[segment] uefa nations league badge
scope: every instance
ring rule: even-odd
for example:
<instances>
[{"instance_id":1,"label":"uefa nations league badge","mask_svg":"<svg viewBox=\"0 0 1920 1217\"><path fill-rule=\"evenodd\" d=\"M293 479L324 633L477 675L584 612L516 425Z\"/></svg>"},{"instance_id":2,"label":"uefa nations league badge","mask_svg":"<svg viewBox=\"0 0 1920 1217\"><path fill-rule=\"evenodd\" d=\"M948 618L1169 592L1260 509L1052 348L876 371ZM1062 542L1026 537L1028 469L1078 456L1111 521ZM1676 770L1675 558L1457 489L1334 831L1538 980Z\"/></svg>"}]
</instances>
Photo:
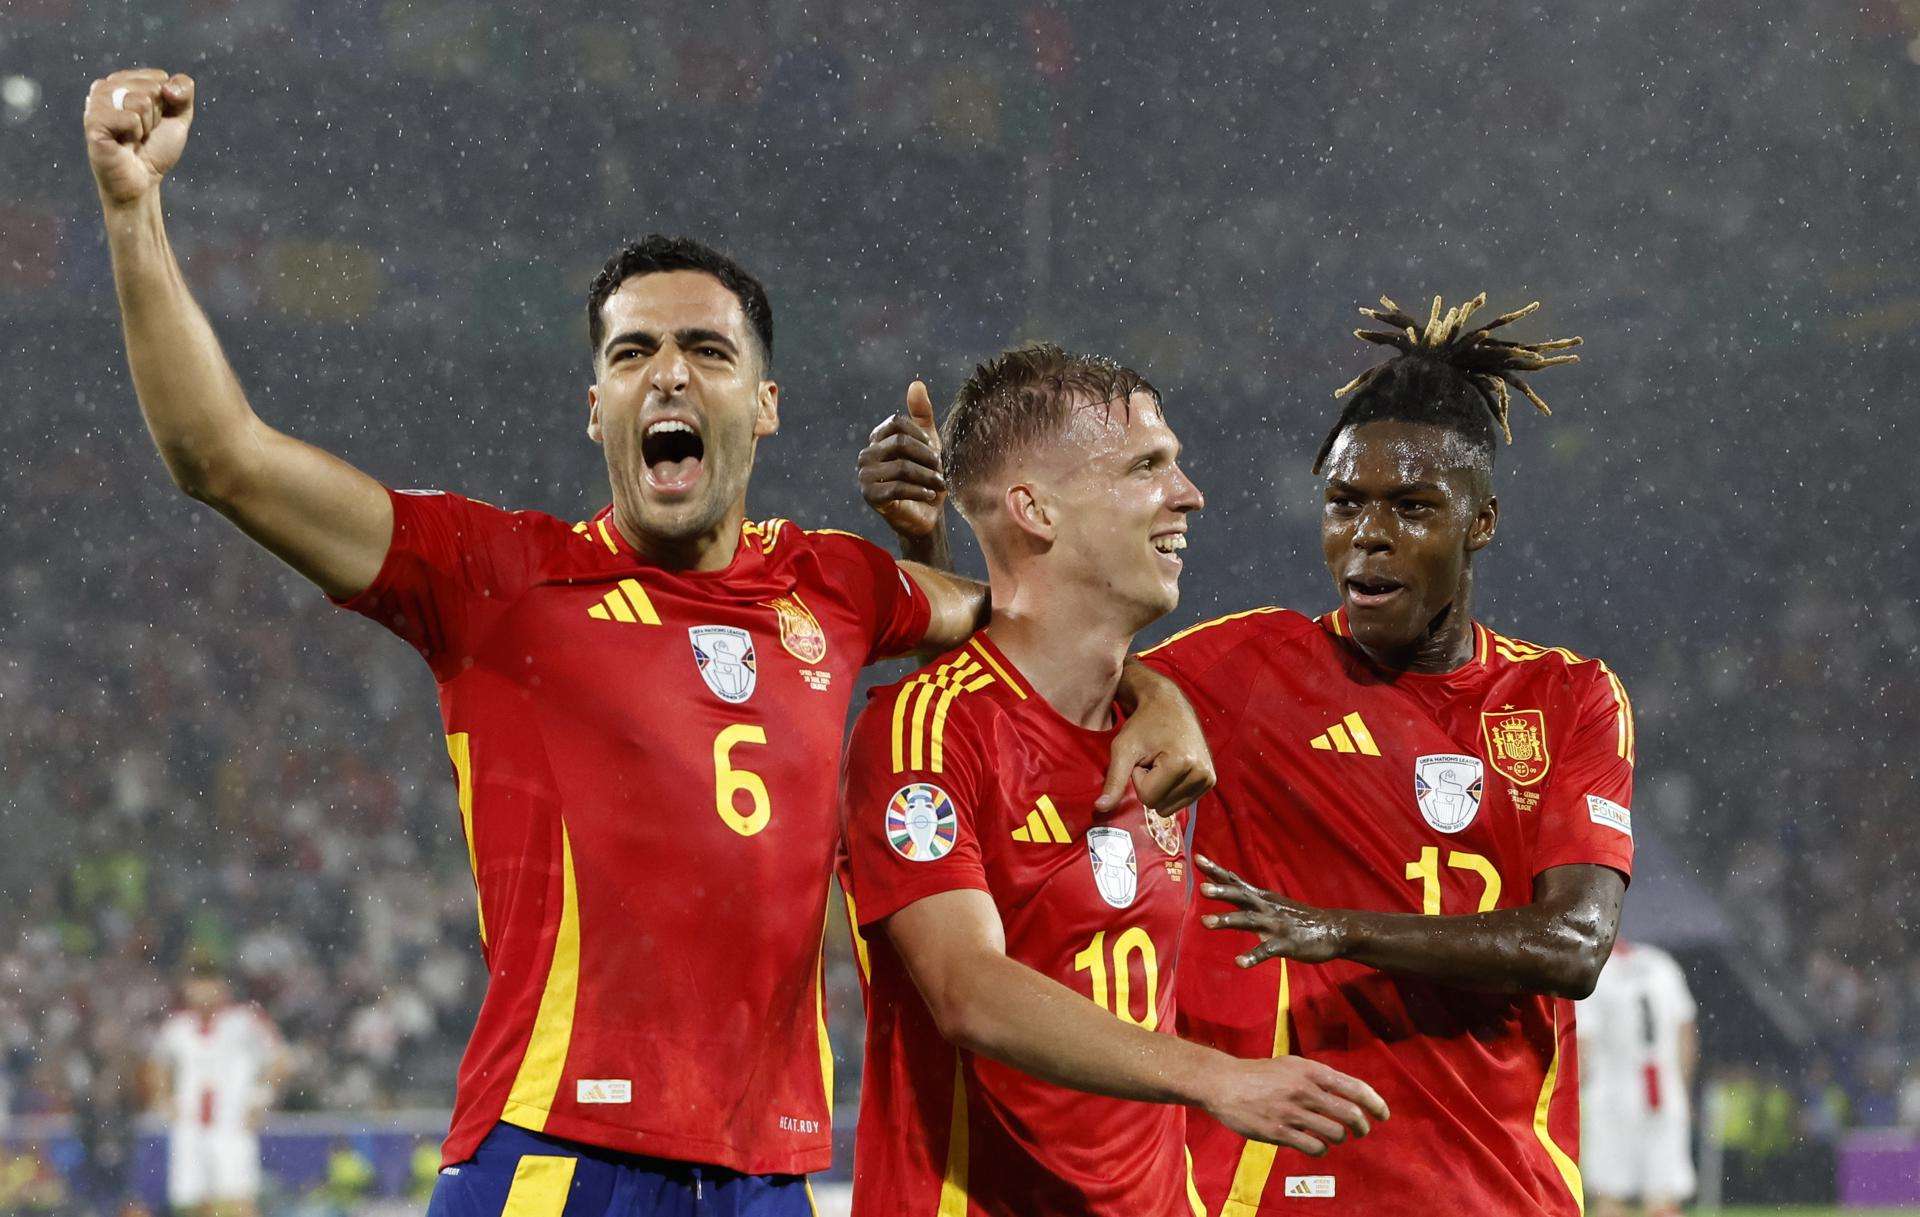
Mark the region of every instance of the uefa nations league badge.
<instances>
[{"instance_id":1,"label":"uefa nations league badge","mask_svg":"<svg viewBox=\"0 0 1920 1217\"><path fill-rule=\"evenodd\" d=\"M1426 822L1439 832L1450 834L1462 831L1473 821L1480 806L1483 790L1483 765L1478 757L1459 754L1431 754L1417 758L1414 782L1417 803Z\"/></svg>"},{"instance_id":2,"label":"uefa nations league badge","mask_svg":"<svg viewBox=\"0 0 1920 1217\"><path fill-rule=\"evenodd\" d=\"M712 693L730 703L743 703L754 693L757 676L757 664L751 635L742 628L714 625L689 627L689 634L697 669Z\"/></svg>"},{"instance_id":3,"label":"uefa nations league badge","mask_svg":"<svg viewBox=\"0 0 1920 1217\"><path fill-rule=\"evenodd\" d=\"M1125 828L1102 826L1088 829L1086 838L1096 887L1103 900L1114 908L1123 909L1131 905L1136 897L1138 879L1136 854L1132 834Z\"/></svg>"}]
</instances>

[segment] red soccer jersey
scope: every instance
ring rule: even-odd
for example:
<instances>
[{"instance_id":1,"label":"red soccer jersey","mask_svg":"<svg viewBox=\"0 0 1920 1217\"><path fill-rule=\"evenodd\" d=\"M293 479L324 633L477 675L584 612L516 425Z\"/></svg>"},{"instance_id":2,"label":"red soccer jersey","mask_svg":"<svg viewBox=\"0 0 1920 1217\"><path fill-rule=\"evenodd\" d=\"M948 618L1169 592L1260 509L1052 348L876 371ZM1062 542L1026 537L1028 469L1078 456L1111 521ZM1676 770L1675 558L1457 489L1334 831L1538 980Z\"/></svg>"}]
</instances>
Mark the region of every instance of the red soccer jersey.
<instances>
[{"instance_id":1,"label":"red soccer jersey","mask_svg":"<svg viewBox=\"0 0 1920 1217\"><path fill-rule=\"evenodd\" d=\"M1185 838L1190 813L1154 817L1134 798L1107 815L1095 813L1114 731L1089 731L1060 717L983 634L899 684L877 690L855 726L841 782L852 916L862 927L869 984L867 1039L853 1192L854 1217L1084 1217L1091 1214L1163 1217L1199 1212L1183 1150L1184 1109L1090 1095L1043 1082L999 1062L959 1051L942 1038L906 967L877 923L920 899L950 890L977 889L991 894L1003 921L1008 955L1133 1023L1171 1035L1174 1011L1173 983L1191 885Z\"/></svg>"},{"instance_id":2,"label":"red soccer jersey","mask_svg":"<svg viewBox=\"0 0 1920 1217\"><path fill-rule=\"evenodd\" d=\"M1216 813L1201 819L1194 849L1255 883L1316 906L1455 915L1528 904L1535 875L1553 866L1594 862L1630 875L1633 723L1623 686L1601 662L1503 637L1476 623L1474 659L1449 675L1388 674L1364 661L1338 612L1318 620L1269 607L1198 625L1148 653L1150 663L1179 681L1206 725L1220 773ZM1415 1201L1452 1213L1579 1213L1578 1120L1572 1003L1555 997L1481 994L1345 962L1238 969L1232 958L1258 941L1248 933L1191 929L1180 994L1183 1033L1241 1057L1300 1052L1371 1083L1389 1103L1392 1119L1319 1161L1246 1141L1196 1112L1188 1135L1203 1198L1222 1217L1294 1210L1285 1197L1315 1197L1301 1208L1328 1215L1399 1212Z\"/></svg>"},{"instance_id":3,"label":"red soccer jersey","mask_svg":"<svg viewBox=\"0 0 1920 1217\"><path fill-rule=\"evenodd\" d=\"M497 1121L612 1149L724 1166L749 1173L800 1173L825 1168L830 1158L831 1061L823 1016L819 959L837 822L832 764L860 666L917 644L928 625L928 604L882 550L846 533L808 532L780 520L745 525L733 563L719 572L666 571L635 553L606 516L579 525L436 492L396 492L392 547L373 586L345 605L386 625L421 651L436 675L477 899L489 986L461 1067L445 1160L464 1161Z\"/></svg>"}]
</instances>

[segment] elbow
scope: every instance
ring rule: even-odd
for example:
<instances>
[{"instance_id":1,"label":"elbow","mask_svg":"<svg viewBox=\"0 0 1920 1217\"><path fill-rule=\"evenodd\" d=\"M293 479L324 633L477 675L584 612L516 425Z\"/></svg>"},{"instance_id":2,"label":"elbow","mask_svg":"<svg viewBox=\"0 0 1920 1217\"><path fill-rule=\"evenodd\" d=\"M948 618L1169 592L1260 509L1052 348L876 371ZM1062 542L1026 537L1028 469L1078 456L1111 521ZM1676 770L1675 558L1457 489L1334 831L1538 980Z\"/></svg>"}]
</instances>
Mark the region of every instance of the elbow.
<instances>
[{"instance_id":1,"label":"elbow","mask_svg":"<svg viewBox=\"0 0 1920 1217\"><path fill-rule=\"evenodd\" d=\"M243 481L241 473L232 460L174 448L162 448L162 457L171 479L178 490L190 498L224 512L240 497Z\"/></svg>"},{"instance_id":2,"label":"elbow","mask_svg":"<svg viewBox=\"0 0 1920 1217\"><path fill-rule=\"evenodd\" d=\"M990 1021L983 1003L964 990L944 992L927 1004L942 1037L958 1049L969 1052L991 1054L992 1038L989 1028Z\"/></svg>"},{"instance_id":3,"label":"elbow","mask_svg":"<svg viewBox=\"0 0 1920 1217\"><path fill-rule=\"evenodd\" d=\"M1568 937L1575 940L1564 943L1555 953L1542 986L1548 994L1573 1000L1582 1000L1592 994L1611 951L1611 938L1603 940L1591 935L1574 933Z\"/></svg>"}]
</instances>

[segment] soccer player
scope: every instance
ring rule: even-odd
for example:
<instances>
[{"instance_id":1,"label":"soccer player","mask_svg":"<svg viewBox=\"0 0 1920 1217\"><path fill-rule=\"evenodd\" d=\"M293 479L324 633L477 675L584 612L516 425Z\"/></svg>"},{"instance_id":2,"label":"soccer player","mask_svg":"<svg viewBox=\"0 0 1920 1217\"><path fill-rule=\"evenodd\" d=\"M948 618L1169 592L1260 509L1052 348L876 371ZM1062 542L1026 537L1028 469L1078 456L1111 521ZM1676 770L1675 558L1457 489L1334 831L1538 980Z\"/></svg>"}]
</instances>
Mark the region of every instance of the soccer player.
<instances>
[{"instance_id":1,"label":"soccer player","mask_svg":"<svg viewBox=\"0 0 1920 1217\"><path fill-rule=\"evenodd\" d=\"M182 983L182 1007L162 1024L151 1055L150 1091L155 1109L165 1112L167 1123L167 1197L173 1212L201 1217L250 1217L257 1212L262 1178L258 1130L288 1069L287 1053L275 1028L258 1008L232 1001L225 979L211 973L198 971Z\"/></svg>"},{"instance_id":2,"label":"soccer player","mask_svg":"<svg viewBox=\"0 0 1920 1217\"><path fill-rule=\"evenodd\" d=\"M182 154L193 112L192 80L139 69L94 82L84 113L87 144L104 212L133 378L148 427L179 487L217 509L343 605L384 624L420 651L436 677L490 981L460 1074L433 1213L587 1213L803 1215L812 1208L803 1175L829 1163L831 1079L818 964L837 823L834 778L846 709L860 667L881 656L960 643L985 603L980 586L895 561L858 537L745 518L745 495L758 443L779 426L771 307L760 284L732 260L694 241L653 237L619 251L594 281L588 303L595 381L587 393L586 432L604 449L612 504L577 524L435 491L392 491L342 461L270 428L253 413L167 245L157 186ZM1133 672L1139 712L1112 761L1151 804L1174 806L1208 780L1204 743L1184 735L1185 707L1163 678Z\"/></svg>"},{"instance_id":3,"label":"soccer player","mask_svg":"<svg viewBox=\"0 0 1920 1217\"><path fill-rule=\"evenodd\" d=\"M853 1201L855 1217L1201 1214L1183 1147L1184 1103L1202 1108L1235 1133L1317 1154L1387 1114L1368 1086L1300 1058L1240 1061L1174 1037L1175 982L1193 877L1188 862L1194 811L1161 816L1130 797L1101 805L1103 761L1117 723L1114 689L1134 633L1176 605L1188 514L1202 507L1151 385L1113 363L1043 345L1014 349L980 367L961 391L946 424L947 480L987 559L993 606L990 627L905 680L874 693L850 741L842 784L851 910L860 927L869 982L868 1029Z\"/></svg>"},{"instance_id":4,"label":"soccer player","mask_svg":"<svg viewBox=\"0 0 1920 1217\"><path fill-rule=\"evenodd\" d=\"M1681 1203L1695 1192L1696 1178L1691 1156L1690 1096L1697 1059L1696 1006L1681 969L1671 955L1655 946L1618 940L1592 994L1579 1003L1583 1166L1592 1217L1624 1217L1630 1203L1639 1203L1647 1217L1678 1217Z\"/></svg>"},{"instance_id":5,"label":"soccer player","mask_svg":"<svg viewBox=\"0 0 1920 1217\"><path fill-rule=\"evenodd\" d=\"M1238 1056L1303 1054L1369 1080L1393 1108L1396 1119L1321 1168L1280 1154L1201 1112L1188 1121L1197 1181L1209 1211L1232 1217L1285 1210L1298 1197L1326 1215L1402 1212L1414 1196L1447 1212L1577 1214L1581 1206L1572 1002L1590 991L1613 940L1632 857L1630 803L1635 737L1626 691L1604 663L1504 636L1472 619L1473 559L1492 542L1500 510L1490 479L1513 388L1545 409L1521 374L1565 362L1576 339L1522 345L1493 336L1535 306L1468 328L1484 298L1420 321L1390 303L1366 313L1390 328L1360 335L1400 352L1339 391L1352 394L1313 463L1325 475L1322 547L1341 605L1315 620L1280 608L1256 608L1186 630L1147 656L1183 686L1207 726L1221 781L1197 827L1195 854L1225 864L1202 893L1240 906L1200 905L1212 933L1190 934L1179 994L1183 1034ZM863 453L862 489L878 508L912 495L867 471L913 455L911 422L895 415ZM889 517L909 554L928 543L896 509Z\"/></svg>"}]
</instances>

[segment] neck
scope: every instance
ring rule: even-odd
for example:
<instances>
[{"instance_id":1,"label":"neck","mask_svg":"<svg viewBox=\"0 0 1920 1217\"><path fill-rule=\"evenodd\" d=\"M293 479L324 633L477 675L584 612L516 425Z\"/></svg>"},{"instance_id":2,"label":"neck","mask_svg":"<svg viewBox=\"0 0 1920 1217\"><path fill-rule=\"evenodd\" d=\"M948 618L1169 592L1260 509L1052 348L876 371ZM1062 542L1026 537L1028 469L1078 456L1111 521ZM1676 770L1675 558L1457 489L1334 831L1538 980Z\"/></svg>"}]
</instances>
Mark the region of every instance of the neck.
<instances>
[{"instance_id":1,"label":"neck","mask_svg":"<svg viewBox=\"0 0 1920 1217\"><path fill-rule=\"evenodd\" d=\"M1407 647L1390 650L1377 649L1360 643L1361 650L1377 665L1393 670L1424 674L1445 674L1456 670L1471 660L1474 653L1474 636L1471 608L1472 577L1470 568L1463 573L1455 595L1445 610L1433 619L1420 637Z\"/></svg>"},{"instance_id":2,"label":"neck","mask_svg":"<svg viewBox=\"0 0 1920 1217\"><path fill-rule=\"evenodd\" d=\"M725 569L732 561L740 541L741 527L745 517L744 501L735 503L712 529L688 536L667 537L650 532L633 522L627 511L617 502L612 515L613 524L625 540L641 555L662 568L683 571L715 571Z\"/></svg>"},{"instance_id":3,"label":"neck","mask_svg":"<svg viewBox=\"0 0 1920 1217\"><path fill-rule=\"evenodd\" d=\"M1125 658L1137 626L1117 618L1112 605L1093 598L1072 598L1046 603L1042 585L1036 581L1023 588L1006 588L1008 581L995 579L992 588L993 610L989 627L995 645L1013 661L1033 689L1062 717L1086 729L1103 730L1113 726L1112 708Z\"/></svg>"}]
</instances>

